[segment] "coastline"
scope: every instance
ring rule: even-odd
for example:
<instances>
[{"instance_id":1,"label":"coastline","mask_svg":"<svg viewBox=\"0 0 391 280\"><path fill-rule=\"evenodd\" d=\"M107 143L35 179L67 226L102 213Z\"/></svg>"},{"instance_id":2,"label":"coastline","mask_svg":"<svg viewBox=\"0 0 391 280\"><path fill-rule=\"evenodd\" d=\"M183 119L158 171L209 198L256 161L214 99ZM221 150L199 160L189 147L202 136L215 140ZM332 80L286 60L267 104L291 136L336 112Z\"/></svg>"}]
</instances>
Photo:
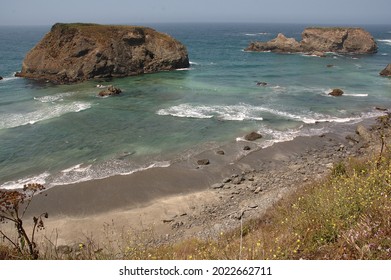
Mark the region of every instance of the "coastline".
<instances>
[{"instance_id":1,"label":"coastline","mask_svg":"<svg viewBox=\"0 0 391 280\"><path fill-rule=\"evenodd\" d=\"M45 222L46 228L44 235L51 236L55 230L58 234L57 245L78 243L90 235L101 244L107 242L107 226L118 235L128 231L141 232L147 229L152 230L155 238L161 242L174 242L190 236L215 237L223 231L227 231L240 225L240 219L247 220L261 216L276 202L302 185L326 176L335 163L350 157L363 155L368 150L366 142L359 138L357 142L345 137L349 135L357 139L356 128L358 124L337 124L332 131L316 136L299 136L290 141L277 143L263 149L253 143L237 141L219 148L206 151L182 161L176 162L169 166L152 168L127 175L120 175L107 178L51 188L34 198L27 214L47 211L50 218ZM375 118L363 120L360 124L368 128L375 123ZM197 160L205 158L210 160L210 165L198 166ZM251 151L243 151L243 146L251 146ZM217 154L217 150L224 150L224 155Z\"/></svg>"}]
</instances>

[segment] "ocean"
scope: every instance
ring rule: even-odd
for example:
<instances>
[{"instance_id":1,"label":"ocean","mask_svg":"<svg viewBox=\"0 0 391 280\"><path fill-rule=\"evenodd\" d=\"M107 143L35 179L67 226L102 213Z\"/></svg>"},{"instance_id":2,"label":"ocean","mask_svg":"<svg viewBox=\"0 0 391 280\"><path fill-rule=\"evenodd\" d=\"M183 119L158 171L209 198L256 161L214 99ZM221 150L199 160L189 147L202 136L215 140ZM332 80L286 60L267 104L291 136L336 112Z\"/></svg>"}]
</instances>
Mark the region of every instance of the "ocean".
<instances>
[{"instance_id":1,"label":"ocean","mask_svg":"<svg viewBox=\"0 0 391 280\"><path fill-rule=\"evenodd\" d=\"M0 188L20 188L28 182L37 182L49 187L131 173L157 166L164 167L206 150L237 141L244 141L243 136L252 131L259 131L264 137L256 143L263 148L276 142L287 141L301 135L318 135L334 129L341 123L352 123L381 114L374 108L378 106L390 108L391 103L391 79L378 76L380 71L391 61L391 26L362 26L377 39L379 50L375 55L347 55L329 54L324 58L294 54L252 53L243 51L254 40L264 41L272 39L279 33L299 39L305 25L264 24L149 24L156 30L170 34L187 46L192 68L110 80L91 81L70 85L56 85L14 77L15 71L20 71L23 59L27 52L50 30L50 26L34 27L0 27L0 74L4 79L0 81ZM96 84L113 85L123 90L122 95L106 98L98 97L99 90ZM333 88L341 88L346 93L341 97L331 97L326 94ZM266 82L267 86L257 86L257 82Z\"/></svg>"}]
</instances>

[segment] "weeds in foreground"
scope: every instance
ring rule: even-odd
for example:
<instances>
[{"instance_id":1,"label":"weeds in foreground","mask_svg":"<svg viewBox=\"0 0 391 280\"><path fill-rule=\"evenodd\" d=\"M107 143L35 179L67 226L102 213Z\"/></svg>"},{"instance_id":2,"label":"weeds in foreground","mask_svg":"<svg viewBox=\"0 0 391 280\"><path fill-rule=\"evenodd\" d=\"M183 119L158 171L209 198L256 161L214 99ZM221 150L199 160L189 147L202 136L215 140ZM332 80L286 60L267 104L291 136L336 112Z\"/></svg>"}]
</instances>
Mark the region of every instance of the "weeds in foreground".
<instances>
[{"instance_id":1,"label":"weeds in foreground","mask_svg":"<svg viewBox=\"0 0 391 280\"><path fill-rule=\"evenodd\" d=\"M12 236L6 233L0 229L0 235L3 239L8 241L14 249L22 256L27 253L31 258L36 259L39 257L39 252L35 240L35 235L38 230L42 230L44 226L43 218L48 218L48 213L42 213L39 215L33 217L33 228L30 234L27 233L23 223L24 216L35 194L44 189L44 187L40 184L28 184L24 186L23 190L0 190L0 223L3 224L9 222L13 223L15 227L17 235L17 240L13 240ZM12 251L8 251L9 254Z\"/></svg>"}]
</instances>

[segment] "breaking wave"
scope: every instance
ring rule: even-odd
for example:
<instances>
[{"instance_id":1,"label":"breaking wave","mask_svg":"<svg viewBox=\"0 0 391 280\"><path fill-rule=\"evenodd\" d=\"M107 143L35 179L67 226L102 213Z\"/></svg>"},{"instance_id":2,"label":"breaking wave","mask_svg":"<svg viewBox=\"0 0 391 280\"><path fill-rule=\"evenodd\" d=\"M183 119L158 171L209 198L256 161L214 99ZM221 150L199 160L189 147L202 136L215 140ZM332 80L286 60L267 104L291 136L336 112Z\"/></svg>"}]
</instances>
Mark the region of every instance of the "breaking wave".
<instances>
[{"instance_id":1,"label":"breaking wave","mask_svg":"<svg viewBox=\"0 0 391 280\"><path fill-rule=\"evenodd\" d=\"M74 102L69 104L59 104L52 106L46 106L43 108L36 111L24 113L0 114L0 129L13 128L21 126L30 124L31 125L36 123L42 121L58 117L68 113L84 111L92 107L91 103L79 102Z\"/></svg>"},{"instance_id":2,"label":"breaking wave","mask_svg":"<svg viewBox=\"0 0 391 280\"><path fill-rule=\"evenodd\" d=\"M313 124L321 122L330 122L343 123L353 121L357 121L367 117L371 117L371 113L367 116L366 115L347 117L335 117L312 112L304 112L301 114L297 114L275 109L259 106L254 106L246 104L219 106L214 106L182 104L181 105L175 106L165 109L161 109L157 111L157 115L178 117L185 118L209 119L214 118L231 121L256 120L263 121L265 116L265 112L282 118L289 119L309 124Z\"/></svg>"}]
</instances>

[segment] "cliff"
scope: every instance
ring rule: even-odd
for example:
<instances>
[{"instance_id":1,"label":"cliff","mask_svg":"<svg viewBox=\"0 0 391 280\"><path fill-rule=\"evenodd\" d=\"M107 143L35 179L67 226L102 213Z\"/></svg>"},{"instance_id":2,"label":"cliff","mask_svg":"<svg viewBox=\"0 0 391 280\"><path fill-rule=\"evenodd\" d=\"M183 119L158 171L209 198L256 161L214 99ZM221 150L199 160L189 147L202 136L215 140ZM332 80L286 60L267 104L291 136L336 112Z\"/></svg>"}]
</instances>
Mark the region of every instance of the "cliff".
<instances>
[{"instance_id":1,"label":"cliff","mask_svg":"<svg viewBox=\"0 0 391 280\"><path fill-rule=\"evenodd\" d=\"M299 43L293 38L286 38L283 34L279 34L276 39L266 42L252 42L246 50L247 51L267 51L287 53L291 53L302 52L306 53L323 52L348 53L357 54L369 54L377 52L377 45L371 34L361 28L349 28L330 27L326 28L306 28L302 34L302 39Z\"/></svg>"},{"instance_id":2,"label":"cliff","mask_svg":"<svg viewBox=\"0 0 391 280\"><path fill-rule=\"evenodd\" d=\"M171 70L189 67L188 53L185 46L168 35L156 31L150 28L133 26L117 26L90 24L62 24L58 23L53 26L50 31L26 56L23 62L22 70L17 76L29 78L48 80L57 83L73 83L95 78L120 77Z\"/></svg>"}]
</instances>

